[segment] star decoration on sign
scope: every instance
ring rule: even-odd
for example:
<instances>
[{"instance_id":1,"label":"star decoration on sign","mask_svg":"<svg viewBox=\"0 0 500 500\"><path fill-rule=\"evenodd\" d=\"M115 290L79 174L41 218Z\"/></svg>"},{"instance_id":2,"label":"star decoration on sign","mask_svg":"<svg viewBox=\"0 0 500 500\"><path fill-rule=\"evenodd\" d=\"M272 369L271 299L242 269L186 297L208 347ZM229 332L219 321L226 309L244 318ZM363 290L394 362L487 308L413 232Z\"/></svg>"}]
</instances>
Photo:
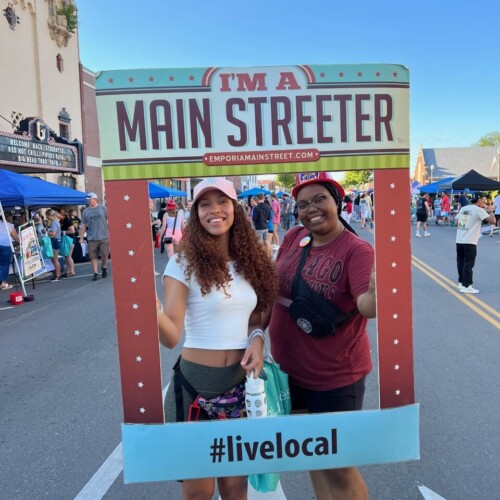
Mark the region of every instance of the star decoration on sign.
<instances>
[{"instance_id":1,"label":"star decoration on sign","mask_svg":"<svg viewBox=\"0 0 500 500\"><path fill-rule=\"evenodd\" d=\"M130 198L130 197L128 194L124 196L124 201L127 201L128 202Z\"/></svg>"},{"instance_id":2,"label":"star decoration on sign","mask_svg":"<svg viewBox=\"0 0 500 500\"><path fill-rule=\"evenodd\" d=\"M395 189L395 183L391 183L390 186L391 189Z\"/></svg>"},{"instance_id":3,"label":"star decoration on sign","mask_svg":"<svg viewBox=\"0 0 500 500\"><path fill-rule=\"evenodd\" d=\"M145 408L141 407L143 408L140 408L140 411L143 415L146 411Z\"/></svg>"},{"instance_id":4,"label":"star decoration on sign","mask_svg":"<svg viewBox=\"0 0 500 500\"><path fill-rule=\"evenodd\" d=\"M381 74L378 70L376 73L376 77L380 77L381 75Z\"/></svg>"},{"instance_id":5,"label":"star decoration on sign","mask_svg":"<svg viewBox=\"0 0 500 500\"><path fill-rule=\"evenodd\" d=\"M139 388L143 388L144 386L143 382L140 382L137 384Z\"/></svg>"},{"instance_id":6,"label":"star decoration on sign","mask_svg":"<svg viewBox=\"0 0 500 500\"><path fill-rule=\"evenodd\" d=\"M189 75L189 80L192 81L194 80L194 76L192 74L190 77Z\"/></svg>"},{"instance_id":7,"label":"star decoration on sign","mask_svg":"<svg viewBox=\"0 0 500 500\"><path fill-rule=\"evenodd\" d=\"M399 364L396 364L394 367L395 370L399 370L400 367Z\"/></svg>"},{"instance_id":8,"label":"star decoration on sign","mask_svg":"<svg viewBox=\"0 0 500 500\"><path fill-rule=\"evenodd\" d=\"M338 76L341 78L345 77L344 76L344 73L343 72L339 72Z\"/></svg>"},{"instance_id":9,"label":"star decoration on sign","mask_svg":"<svg viewBox=\"0 0 500 500\"><path fill-rule=\"evenodd\" d=\"M396 77L398 76L398 74L395 70L395 72L393 72L393 76Z\"/></svg>"},{"instance_id":10,"label":"star decoration on sign","mask_svg":"<svg viewBox=\"0 0 500 500\"><path fill-rule=\"evenodd\" d=\"M323 71L321 74L320 72L320 77L323 78L325 78L325 74Z\"/></svg>"},{"instance_id":11,"label":"star decoration on sign","mask_svg":"<svg viewBox=\"0 0 500 500\"><path fill-rule=\"evenodd\" d=\"M133 256L134 255L134 251L133 250L129 250L128 252L129 256Z\"/></svg>"},{"instance_id":12,"label":"star decoration on sign","mask_svg":"<svg viewBox=\"0 0 500 500\"><path fill-rule=\"evenodd\" d=\"M126 226L127 229L131 229L132 228L132 224L131 223L127 223Z\"/></svg>"},{"instance_id":13,"label":"star decoration on sign","mask_svg":"<svg viewBox=\"0 0 500 500\"><path fill-rule=\"evenodd\" d=\"M394 209L390 211L390 215L393 216L397 213L396 212Z\"/></svg>"},{"instance_id":14,"label":"star decoration on sign","mask_svg":"<svg viewBox=\"0 0 500 500\"><path fill-rule=\"evenodd\" d=\"M401 392L399 389L395 391L395 395L398 396L399 396Z\"/></svg>"},{"instance_id":15,"label":"star decoration on sign","mask_svg":"<svg viewBox=\"0 0 500 500\"><path fill-rule=\"evenodd\" d=\"M130 281L133 283L136 283L137 279L136 277L132 277L131 279L130 277Z\"/></svg>"},{"instance_id":16,"label":"star decoration on sign","mask_svg":"<svg viewBox=\"0 0 500 500\"><path fill-rule=\"evenodd\" d=\"M357 75L358 77L362 77L363 73L362 75L362 72L358 72Z\"/></svg>"},{"instance_id":17,"label":"star decoration on sign","mask_svg":"<svg viewBox=\"0 0 500 500\"><path fill-rule=\"evenodd\" d=\"M154 79L156 79L152 76L149 77L149 82L154 82Z\"/></svg>"},{"instance_id":18,"label":"star decoration on sign","mask_svg":"<svg viewBox=\"0 0 500 500\"><path fill-rule=\"evenodd\" d=\"M142 357L141 356L137 356L136 359L137 362L141 362L142 361Z\"/></svg>"},{"instance_id":19,"label":"star decoration on sign","mask_svg":"<svg viewBox=\"0 0 500 500\"><path fill-rule=\"evenodd\" d=\"M135 336L140 336L140 332L141 334L140 330L135 330L134 333Z\"/></svg>"},{"instance_id":20,"label":"star decoration on sign","mask_svg":"<svg viewBox=\"0 0 500 500\"><path fill-rule=\"evenodd\" d=\"M391 237L391 242L395 242L396 241L396 237L394 236Z\"/></svg>"},{"instance_id":21,"label":"star decoration on sign","mask_svg":"<svg viewBox=\"0 0 500 500\"><path fill-rule=\"evenodd\" d=\"M393 288L392 291L393 294L397 294L398 291L397 288Z\"/></svg>"},{"instance_id":22,"label":"star decoration on sign","mask_svg":"<svg viewBox=\"0 0 500 500\"><path fill-rule=\"evenodd\" d=\"M393 319L398 319L398 314L396 313L394 314L393 315Z\"/></svg>"},{"instance_id":23,"label":"star decoration on sign","mask_svg":"<svg viewBox=\"0 0 500 500\"><path fill-rule=\"evenodd\" d=\"M114 82L113 78L109 78L108 81L108 83L113 84Z\"/></svg>"},{"instance_id":24,"label":"star decoration on sign","mask_svg":"<svg viewBox=\"0 0 500 500\"><path fill-rule=\"evenodd\" d=\"M174 76L170 76L169 79L170 81L174 81Z\"/></svg>"},{"instance_id":25,"label":"star decoration on sign","mask_svg":"<svg viewBox=\"0 0 500 500\"><path fill-rule=\"evenodd\" d=\"M393 343L395 344L393 345L398 345L399 344L399 340L398 339L394 339Z\"/></svg>"},{"instance_id":26,"label":"star decoration on sign","mask_svg":"<svg viewBox=\"0 0 500 500\"><path fill-rule=\"evenodd\" d=\"M132 305L132 308L135 310L137 310L139 307L140 306L136 303Z\"/></svg>"},{"instance_id":27,"label":"star decoration on sign","mask_svg":"<svg viewBox=\"0 0 500 500\"><path fill-rule=\"evenodd\" d=\"M392 262L391 266L393 267L391 268L396 268L397 267L397 263L396 262Z\"/></svg>"},{"instance_id":28,"label":"star decoration on sign","mask_svg":"<svg viewBox=\"0 0 500 500\"><path fill-rule=\"evenodd\" d=\"M128 79L129 83L131 83L135 80L134 79L133 77L129 77Z\"/></svg>"}]
</instances>

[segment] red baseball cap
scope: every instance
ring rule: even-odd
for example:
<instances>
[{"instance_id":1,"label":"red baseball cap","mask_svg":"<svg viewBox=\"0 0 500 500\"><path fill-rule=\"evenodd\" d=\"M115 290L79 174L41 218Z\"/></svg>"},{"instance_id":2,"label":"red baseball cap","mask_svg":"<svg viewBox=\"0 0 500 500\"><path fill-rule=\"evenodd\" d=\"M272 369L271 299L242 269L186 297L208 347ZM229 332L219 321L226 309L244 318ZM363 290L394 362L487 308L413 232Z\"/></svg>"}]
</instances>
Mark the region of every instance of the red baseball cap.
<instances>
[{"instance_id":1,"label":"red baseball cap","mask_svg":"<svg viewBox=\"0 0 500 500\"><path fill-rule=\"evenodd\" d=\"M337 191L341 199L343 199L345 195L345 192L341 185L336 181L333 178L330 173L326 172L307 172L305 173L300 173L296 175L296 184L292 191L292 195L295 199L298 193L301 188L307 185L315 183L327 183L333 185Z\"/></svg>"}]
</instances>

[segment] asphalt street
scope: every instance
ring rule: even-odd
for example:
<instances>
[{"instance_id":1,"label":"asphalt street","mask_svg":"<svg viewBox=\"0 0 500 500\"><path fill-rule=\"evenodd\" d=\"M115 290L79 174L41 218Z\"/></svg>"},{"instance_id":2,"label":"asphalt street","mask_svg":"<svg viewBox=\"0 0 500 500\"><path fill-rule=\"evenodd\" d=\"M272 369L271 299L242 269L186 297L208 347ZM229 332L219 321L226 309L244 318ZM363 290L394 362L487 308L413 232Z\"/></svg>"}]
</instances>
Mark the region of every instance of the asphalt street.
<instances>
[{"instance_id":1,"label":"asphalt street","mask_svg":"<svg viewBox=\"0 0 500 500\"><path fill-rule=\"evenodd\" d=\"M36 295L33 302L12 307L7 303L9 291L0 292L0 499L75 499L119 444L122 413L112 279L91 282L90 263L77 264L77 277L54 283L47 281L37 282L35 290L27 283L27 291ZM496 387L500 374L500 236L481 238L474 273L474 286L482 292L475 296L459 294L456 288L454 229L430 225L431 237L417 239L412 228L414 346L416 401L420 404L421 460L412 462L361 468L373 500L423 499L418 485L423 485L447 500L491 500L497 498L500 473L500 434L498 430L500 394ZM125 485L120 473L95 499L180 499L180 485L176 482ZM307 473L283 473L280 478L284 496L289 500L314 499ZM376 326L372 320L370 329L375 367L367 382L366 409L378 407ZM177 350L162 349L163 384L169 383L170 369L178 354ZM156 270L162 271L166 262L165 256L156 255ZM373 232L359 229L361 237L373 242ZM162 295L161 276L156 276L156 284ZM111 274L117 272L110 263Z\"/></svg>"}]
</instances>

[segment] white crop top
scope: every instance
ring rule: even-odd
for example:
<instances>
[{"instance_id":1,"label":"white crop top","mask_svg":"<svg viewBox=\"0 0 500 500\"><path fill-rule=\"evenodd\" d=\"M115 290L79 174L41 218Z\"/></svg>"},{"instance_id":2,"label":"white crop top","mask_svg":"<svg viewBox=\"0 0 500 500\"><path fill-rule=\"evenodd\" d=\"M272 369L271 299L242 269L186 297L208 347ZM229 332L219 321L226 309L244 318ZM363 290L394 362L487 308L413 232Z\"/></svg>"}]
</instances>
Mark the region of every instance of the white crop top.
<instances>
[{"instance_id":1,"label":"white crop top","mask_svg":"<svg viewBox=\"0 0 500 500\"><path fill-rule=\"evenodd\" d=\"M251 285L241 276L235 272L233 263L229 261L228 266L232 280L226 288L227 296L224 290L216 290L214 286L208 295L202 296L200 287L194 275L187 280L184 273L187 263L182 259L180 265L177 261L177 254L168 260L164 275L175 279L186 285L189 289L187 303L185 322L185 338L184 347L214 350L237 349L243 349L247 347L249 318L257 303L257 296Z\"/></svg>"}]
</instances>

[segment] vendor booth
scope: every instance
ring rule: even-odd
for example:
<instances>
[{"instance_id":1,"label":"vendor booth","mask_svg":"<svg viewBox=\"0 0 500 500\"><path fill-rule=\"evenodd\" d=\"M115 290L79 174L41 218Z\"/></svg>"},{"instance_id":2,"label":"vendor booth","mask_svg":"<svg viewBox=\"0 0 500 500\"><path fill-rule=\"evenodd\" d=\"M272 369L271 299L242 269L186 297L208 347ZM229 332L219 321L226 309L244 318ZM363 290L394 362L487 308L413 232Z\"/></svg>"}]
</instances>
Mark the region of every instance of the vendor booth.
<instances>
[{"instance_id":1,"label":"vendor booth","mask_svg":"<svg viewBox=\"0 0 500 500\"><path fill-rule=\"evenodd\" d=\"M61 186L38 178L20 174L6 170L0 170L0 214L3 220L0 223L6 224L4 212L4 207L20 207L33 208L72 205L86 205L86 193ZM15 272L19 278L25 298L27 296L24 284L27 279L31 279L33 275L29 277L22 273L17 259L14 259ZM14 249L12 245L13 254Z\"/></svg>"}]
</instances>

